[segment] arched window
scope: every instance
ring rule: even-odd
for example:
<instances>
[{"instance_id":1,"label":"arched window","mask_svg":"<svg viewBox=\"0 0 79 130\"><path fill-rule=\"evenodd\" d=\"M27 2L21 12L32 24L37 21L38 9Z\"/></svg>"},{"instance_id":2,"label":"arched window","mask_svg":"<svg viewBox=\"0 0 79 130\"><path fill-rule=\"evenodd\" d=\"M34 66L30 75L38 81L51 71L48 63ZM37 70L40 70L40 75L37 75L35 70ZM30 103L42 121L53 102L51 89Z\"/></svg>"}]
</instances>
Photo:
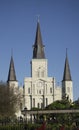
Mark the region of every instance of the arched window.
<instances>
[{"instance_id":1,"label":"arched window","mask_svg":"<svg viewBox=\"0 0 79 130\"><path fill-rule=\"evenodd\" d=\"M38 102L38 108L40 108L40 104Z\"/></svg>"},{"instance_id":2,"label":"arched window","mask_svg":"<svg viewBox=\"0 0 79 130\"><path fill-rule=\"evenodd\" d=\"M48 99L46 97L46 107L48 104Z\"/></svg>"},{"instance_id":3,"label":"arched window","mask_svg":"<svg viewBox=\"0 0 79 130\"><path fill-rule=\"evenodd\" d=\"M35 98L33 98L33 107L35 107Z\"/></svg>"},{"instance_id":4,"label":"arched window","mask_svg":"<svg viewBox=\"0 0 79 130\"><path fill-rule=\"evenodd\" d=\"M52 88L50 88L50 93L52 93Z\"/></svg>"},{"instance_id":5,"label":"arched window","mask_svg":"<svg viewBox=\"0 0 79 130\"><path fill-rule=\"evenodd\" d=\"M30 94L30 88L28 88L28 94Z\"/></svg>"}]
</instances>

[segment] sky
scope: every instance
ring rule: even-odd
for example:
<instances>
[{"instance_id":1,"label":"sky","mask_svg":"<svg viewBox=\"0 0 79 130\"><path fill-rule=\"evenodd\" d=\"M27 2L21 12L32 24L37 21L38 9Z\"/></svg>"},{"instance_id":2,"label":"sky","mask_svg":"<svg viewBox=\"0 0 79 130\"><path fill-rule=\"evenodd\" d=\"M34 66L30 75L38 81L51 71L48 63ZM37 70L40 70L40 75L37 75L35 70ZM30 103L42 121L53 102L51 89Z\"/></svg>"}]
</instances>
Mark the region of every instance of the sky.
<instances>
[{"instance_id":1,"label":"sky","mask_svg":"<svg viewBox=\"0 0 79 130\"><path fill-rule=\"evenodd\" d=\"M63 74L65 61L66 53L66 49L67 47L67 51L70 68L72 78L73 82L73 90L74 100L78 99L79 95L79 0L0 0L0 80L5 81L7 81L8 74L11 55L13 55L14 62L16 74L17 79L19 83L19 85L23 85L24 79L26 77L30 76L31 72L30 61L32 60L33 50L32 46L33 46L35 39L36 29L38 18L39 15L39 19L42 37L43 43L45 46L45 55L48 60L48 76L51 76L56 78L56 84L61 86L61 82L63 78Z\"/></svg>"}]
</instances>

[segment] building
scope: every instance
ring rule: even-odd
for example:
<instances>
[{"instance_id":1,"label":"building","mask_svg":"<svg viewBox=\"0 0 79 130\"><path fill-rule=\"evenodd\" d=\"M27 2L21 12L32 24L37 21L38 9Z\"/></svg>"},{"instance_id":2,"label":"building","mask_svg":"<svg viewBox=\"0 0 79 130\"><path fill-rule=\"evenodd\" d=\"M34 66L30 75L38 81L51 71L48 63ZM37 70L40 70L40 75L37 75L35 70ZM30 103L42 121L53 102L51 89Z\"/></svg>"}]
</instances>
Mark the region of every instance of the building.
<instances>
[{"instance_id":1,"label":"building","mask_svg":"<svg viewBox=\"0 0 79 130\"><path fill-rule=\"evenodd\" d=\"M45 56L44 48L45 46L43 44L39 21L37 22L37 26L36 33L35 42L33 46L33 56L31 62L31 77L25 77L24 80L24 85L21 92L22 92L23 96L22 105L23 108L27 107L28 111L29 110L36 107L39 108L43 108L55 101L58 100L60 100L65 97L68 97L69 100L73 101L73 84L71 76L69 64L68 60L67 51L66 54L65 64L63 78L61 86L57 86L56 83L55 77L48 77L48 61ZM14 65L13 56L11 56L11 58L9 70L8 79L7 81L11 87L18 87L18 81L16 79L15 69Z\"/></svg>"}]
</instances>

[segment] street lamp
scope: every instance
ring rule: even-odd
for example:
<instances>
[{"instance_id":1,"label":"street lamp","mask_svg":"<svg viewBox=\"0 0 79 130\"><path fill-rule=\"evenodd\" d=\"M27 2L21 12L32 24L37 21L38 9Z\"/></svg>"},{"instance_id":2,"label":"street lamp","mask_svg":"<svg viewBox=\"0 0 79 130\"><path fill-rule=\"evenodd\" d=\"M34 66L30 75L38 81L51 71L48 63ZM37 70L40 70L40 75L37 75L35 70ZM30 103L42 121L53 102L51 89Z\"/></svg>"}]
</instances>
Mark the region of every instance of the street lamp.
<instances>
[{"instance_id":1,"label":"street lamp","mask_svg":"<svg viewBox=\"0 0 79 130\"><path fill-rule=\"evenodd\" d=\"M24 110L21 111L25 118L26 124L27 122L27 107L25 107Z\"/></svg>"}]
</instances>

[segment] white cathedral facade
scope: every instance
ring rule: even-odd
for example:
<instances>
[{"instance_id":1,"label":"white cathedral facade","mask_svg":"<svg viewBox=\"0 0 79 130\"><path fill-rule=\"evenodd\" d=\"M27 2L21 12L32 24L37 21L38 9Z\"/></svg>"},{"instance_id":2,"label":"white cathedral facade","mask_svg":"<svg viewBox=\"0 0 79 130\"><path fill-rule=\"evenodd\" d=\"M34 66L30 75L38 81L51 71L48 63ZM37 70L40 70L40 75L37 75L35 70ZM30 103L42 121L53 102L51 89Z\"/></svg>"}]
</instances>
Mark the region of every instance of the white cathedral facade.
<instances>
[{"instance_id":1,"label":"white cathedral facade","mask_svg":"<svg viewBox=\"0 0 79 130\"><path fill-rule=\"evenodd\" d=\"M67 98L73 102L73 84L71 76L69 64L68 59L67 52L66 55L64 70L63 77L62 81L61 86L57 86L56 83L55 78L53 77L48 77L48 61L45 56L44 47L42 40L41 32L40 30L40 26L39 22L37 22L37 26L36 33L35 42L33 46L33 56L31 60L31 77L25 77L24 80L24 86L20 88L18 85L18 82L16 78L15 68L14 65L13 56L11 56L11 58L8 77L7 83L8 81L9 85L9 86L14 87L19 87L19 91L20 89L22 96L23 94L22 105L22 109L26 108L25 107L29 110L31 110L33 108L44 108L48 105L52 103L57 100L60 100L66 96L69 97Z\"/></svg>"}]
</instances>

